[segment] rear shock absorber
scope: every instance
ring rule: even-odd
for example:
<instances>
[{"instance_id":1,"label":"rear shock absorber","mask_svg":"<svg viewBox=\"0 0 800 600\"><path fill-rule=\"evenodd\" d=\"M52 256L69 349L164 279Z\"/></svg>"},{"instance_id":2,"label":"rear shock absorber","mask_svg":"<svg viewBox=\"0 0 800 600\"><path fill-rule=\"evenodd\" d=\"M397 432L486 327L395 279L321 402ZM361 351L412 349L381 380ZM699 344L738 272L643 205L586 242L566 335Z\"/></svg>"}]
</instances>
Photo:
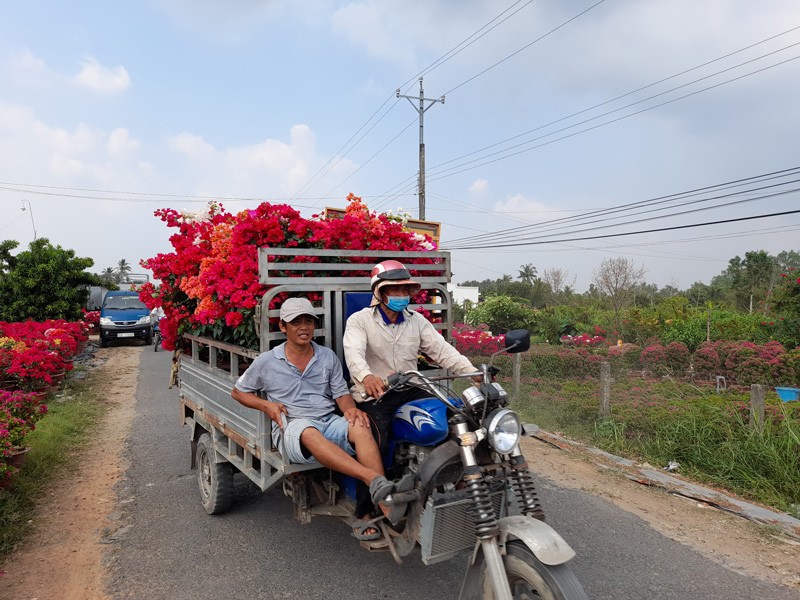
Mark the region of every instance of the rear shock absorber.
<instances>
[{"instance_id":1,"label":"rear shock absorber","mask_svg":"<svg viewBox=\"0 0 800 600\"><path fill-rule=\"evenodd\" d=\"M510 457L511 472L507 476L521 512L526 516L544 521L545 517L538 496L532 474L530 472L524 457L521 453L515 454Z\"/></svg>"}]
</instances>

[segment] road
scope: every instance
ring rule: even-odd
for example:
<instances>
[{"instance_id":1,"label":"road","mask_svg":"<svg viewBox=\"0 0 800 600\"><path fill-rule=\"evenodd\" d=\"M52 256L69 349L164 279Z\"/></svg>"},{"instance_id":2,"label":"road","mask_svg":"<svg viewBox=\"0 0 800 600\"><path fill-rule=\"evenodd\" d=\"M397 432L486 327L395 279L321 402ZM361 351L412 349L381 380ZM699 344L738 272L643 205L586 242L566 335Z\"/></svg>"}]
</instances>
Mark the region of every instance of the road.
<instances>
[{"instance_id":1,"label":"road","mask_svg":"<svg viewBox=\"0 0 800 600\"><path fill-rule=\"evenodd\" d=\"M131 465L117 491L123 508L121 521L129 525L113 544L109 560L112 574L108 590L114 600L130 598L153 600L338 598L355 600L394 599L457 599L465 564L464 556L427 568L413 555L397 566L388 553L368 553L350 535L348 528L337 519L319 518L304 527L291 520L291 502L278 491L263 494L239 474L234 504L227 514L208 517L200 505L194 471L190 471L188 432L178 425L177 391L165 388L171 353L142 351L137 393L137 409L125 450ZM652 530L645 521L592 494L558 487L545 479L538 481L549 523L572 545L578 555L571 563L590 598L619 600L703 598L709 600L798 600L797 592L734 573Z\"/></svg>"}]
</instances>

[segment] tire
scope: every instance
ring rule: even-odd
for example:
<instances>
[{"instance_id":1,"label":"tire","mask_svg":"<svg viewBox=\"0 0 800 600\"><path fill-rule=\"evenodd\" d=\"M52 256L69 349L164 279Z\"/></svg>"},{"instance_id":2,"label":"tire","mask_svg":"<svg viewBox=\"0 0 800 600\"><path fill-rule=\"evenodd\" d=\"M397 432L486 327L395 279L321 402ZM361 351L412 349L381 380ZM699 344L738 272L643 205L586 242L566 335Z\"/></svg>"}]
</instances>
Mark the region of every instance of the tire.
<instances>
[{"instance_id":1,"label":"tire","mask_svg":"<svg viewBox=\"0 0 800 600\"><path fill-rule=\"evenodd\" d=\"M151 335L149 335L145 337L144 342L145 340L145 345L149 346L150 345L153 343L153 336Z\"/></svg>"},{"instance_id":2,"label":"tire","mask_svg":"<svg viewBox=\"0 0 800 600\"><path fill-rule=\"evenodd\" d=\"M107 348L108 346L108 341L105 339L100 338L100 347L103 348Z\"/></svg>"},{"instance_id":3,"label":"tire","mask_svg":"<svg viewBox=\"0 0 800 600\"><path fill-rule=\"evenodd\" d=\"M568 565L564 564L554 566L546 565L537 559L526 545L517 539L507 543L506 548L507 552L504 560L505 568L512 594L513 600L587 600L587 596L581 585ZM484 588L483 599L488 600L494 598L491 582L487 572L484 581Z\"/></svg>"},{"instance_id":4,"label":"tire","mask_svg":"<svg viewBox=\"0 0 800 600\"><path fill-rule=\"evenodd\" d=\"M203 507L208 514L219 514L228 510L232 502L233 488L233 474L232 465L228 462L218 463L214 461L214 452L212 440L208 433L204 433L198 439L196 451L198 484Z\"/></svg>"},{"instance_id":5,"label":"tire","mask_svg":"<svg viewBox=\"0 0 800 600\"><path fill-rule=\"evenodd\" d=\"M154 352L158 352L159 347L161 342L161 336L157 334L154 337L154 344L153 342L154 348Z\"/></svg>"}]
</instances>

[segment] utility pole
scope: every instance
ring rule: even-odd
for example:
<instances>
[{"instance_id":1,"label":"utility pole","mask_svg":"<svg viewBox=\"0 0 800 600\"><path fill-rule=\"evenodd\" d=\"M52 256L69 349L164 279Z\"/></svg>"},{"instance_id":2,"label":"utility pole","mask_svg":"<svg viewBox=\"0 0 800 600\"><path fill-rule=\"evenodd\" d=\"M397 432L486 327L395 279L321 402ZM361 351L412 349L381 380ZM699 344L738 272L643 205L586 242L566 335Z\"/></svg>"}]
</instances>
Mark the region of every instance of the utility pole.
<instances>
[{"instance_id":1,"label":"utility pole","mask_svg":"<svg viewBox=\"0 0 800 600\"><path fill-rule=\"evenodd\" d=\"M416 97L400 94L400 89L396 89L396 97L402 97L408 99L414 109L417 110L419 117L419 177L418 181L419 203L419 220L425 220L425 155L423 131L424 129L424 113L437 102L445 103L445 99L444 95L437 99L432 99L424 98L423 85L423 78L419 77L420 90L418 99L419 101L419 107L415 106L413 101ZM426 101L430 103L425 107Z\"/></svg>"}]
</instances>

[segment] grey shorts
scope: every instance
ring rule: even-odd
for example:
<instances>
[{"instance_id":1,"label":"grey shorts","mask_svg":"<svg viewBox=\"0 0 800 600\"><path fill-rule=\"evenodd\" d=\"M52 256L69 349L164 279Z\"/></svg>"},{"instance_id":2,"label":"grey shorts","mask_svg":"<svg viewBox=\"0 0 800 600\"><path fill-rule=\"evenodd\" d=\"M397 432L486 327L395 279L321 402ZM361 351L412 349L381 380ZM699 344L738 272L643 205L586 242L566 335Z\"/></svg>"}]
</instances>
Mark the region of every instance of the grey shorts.
<instances>
[{"instance_id":1,"label":"grey shorts","mask_svg":"<svg viewBox=\"0 0 800 600\"><path fill-rule=\"evenodd\" d=\"M312 427L320 431L326 439L332 442L353 456L355 452L348 440L349 422L343 417L332 413L319 419L300 418L290 419L283 433L277 424L273 422L272 435L273 442L282 454L290 463L301 464L314 462L316 458L304 456L300 440L301 433L308 427Z\"/></svg>"}]
</instances>

